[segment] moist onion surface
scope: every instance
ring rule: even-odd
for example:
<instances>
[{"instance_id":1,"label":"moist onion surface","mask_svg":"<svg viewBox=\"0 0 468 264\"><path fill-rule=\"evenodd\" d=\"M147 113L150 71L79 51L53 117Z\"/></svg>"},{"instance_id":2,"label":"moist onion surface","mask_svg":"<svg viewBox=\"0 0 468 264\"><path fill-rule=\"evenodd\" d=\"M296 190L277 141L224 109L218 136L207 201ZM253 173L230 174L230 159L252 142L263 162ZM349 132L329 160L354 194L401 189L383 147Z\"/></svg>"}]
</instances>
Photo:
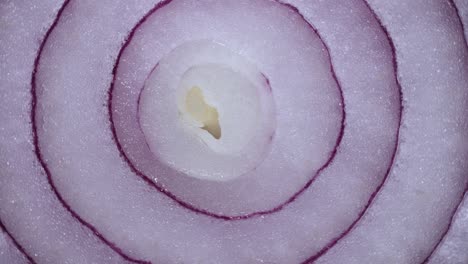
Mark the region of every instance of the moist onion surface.
<instances>
[{"instance_id":1,"label":"moist onion surface","mask_svg":"<svg viewBox=\"0 0 468 264\"><path fill-rule=\"evenodd\" d=\"M45 0L39 5L26 1L1 1L0 7L0 263L467 263L468 230L466 193L468 182L468 49L467 45L468 3L462 0L376 0L284 1L262 0L151 0L137 1Z\"/></svg>"}]
</instances>

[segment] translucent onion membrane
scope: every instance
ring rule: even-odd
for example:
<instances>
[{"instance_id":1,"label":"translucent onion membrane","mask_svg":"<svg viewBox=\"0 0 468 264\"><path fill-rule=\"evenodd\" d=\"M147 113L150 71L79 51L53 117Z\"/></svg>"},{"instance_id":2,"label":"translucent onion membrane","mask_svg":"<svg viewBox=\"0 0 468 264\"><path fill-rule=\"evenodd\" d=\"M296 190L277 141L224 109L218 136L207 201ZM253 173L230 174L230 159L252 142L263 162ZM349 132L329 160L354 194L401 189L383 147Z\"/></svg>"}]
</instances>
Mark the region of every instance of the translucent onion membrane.
<instances>
[{"instance_id":1,"label":"translucent onion membrane","mask_svg":"<svg viewBox=\"0 0 468 264\"><path fill-rule=\"evenodd\" d=\"M468 6L464 1L385 0L313 1L228 0L60 1L48 0L38 5L16 1L0 2L0 90L0 224L0 262L13 263L428 263L467 263L467 201L462 202L468 183L468 53L465 34ZM207 105L208 114L194 114L187 103L193 94ZM207 123L220 125L217 136L208 134Z\"/></svg>"}]
</instances>

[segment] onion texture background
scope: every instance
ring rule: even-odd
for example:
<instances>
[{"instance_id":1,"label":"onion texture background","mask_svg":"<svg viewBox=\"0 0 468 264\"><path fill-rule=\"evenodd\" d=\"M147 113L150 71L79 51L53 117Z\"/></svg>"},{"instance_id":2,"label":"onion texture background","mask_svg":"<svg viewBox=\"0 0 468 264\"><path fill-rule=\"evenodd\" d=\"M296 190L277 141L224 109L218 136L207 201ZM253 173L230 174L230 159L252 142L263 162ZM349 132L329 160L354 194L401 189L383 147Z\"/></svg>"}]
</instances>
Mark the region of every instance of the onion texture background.
<instances>
[{"instance_id":1,"label":"onion texture background","mask_svg":"<svg viewBox=\"0 0 468 264\"><path fill-rule=\"evenodd\" d=\"M468 0L225 0L47 0L41 1L5 0L0 3L0 263L422 263L468 263L468 86ZM187 176L155 158L142 132L139 117L140 98L148 76L162 65L166 56L183 44L204 46L207 41L220 43L249 61L260 73L257 80L276 105L274 131L258 142L269 145L259 164L240 178L224 182L207 181ZM188 48L187 54L200 61L207 60Z\"/></svg>"}]
</instances>

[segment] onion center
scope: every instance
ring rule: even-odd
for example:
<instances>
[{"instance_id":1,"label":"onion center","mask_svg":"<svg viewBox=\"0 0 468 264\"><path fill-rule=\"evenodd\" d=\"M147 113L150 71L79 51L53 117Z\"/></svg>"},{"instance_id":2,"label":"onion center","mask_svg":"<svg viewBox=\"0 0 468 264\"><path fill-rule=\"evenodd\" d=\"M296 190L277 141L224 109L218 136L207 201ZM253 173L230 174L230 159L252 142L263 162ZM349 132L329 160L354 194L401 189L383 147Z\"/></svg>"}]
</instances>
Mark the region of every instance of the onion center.
<instances>
[{"instance_id":1,"label":"onion center","mask_svg":"<svg viewBox=\"0 0 468 264\"><path fill-rule=\"evenodd\" d=\"M159 61L156 67L149 75L142 91L139 117L142 130L150 149L158 160L189 176L205 180L225 181L239 177L254 169L262 162L269 147L275 127L274 102L268 80L260 71L241 55L233 52L223 45L210 41L196 41L183 44L176 48Z\"/></svg>"},{"instance_id":2,"label":"onion center","mask_svg":"<svg viewBox=\"0 0 468 264\"><path fill-rule=\"evenodd\" d=\"M261 114L261 106L257 90L262 88L257 87L242 74L228 66L221 64L215 64L196 65L191 67L182 75L177 94L179 112L186 132L196 135L193 140L201 140L208 148L216 153L230 155L237 155L255 135Z\"/></svg>"},{"instance_id":3,"label":"onion center","mask_svg":"<svg viewBox=\"0 0 468 264\"><path fill-rule=\"evenodd\" d=\"M219 115L217 109L213 107L206 103L203 94L202 90L198 87L194 86L193 88L189 90L186 96L186 113L197 123L201 123L201 129L205 130L210 134L216 139L220 139L221 135L221 130L219 122Z\"/></svg>"}]
</instances>

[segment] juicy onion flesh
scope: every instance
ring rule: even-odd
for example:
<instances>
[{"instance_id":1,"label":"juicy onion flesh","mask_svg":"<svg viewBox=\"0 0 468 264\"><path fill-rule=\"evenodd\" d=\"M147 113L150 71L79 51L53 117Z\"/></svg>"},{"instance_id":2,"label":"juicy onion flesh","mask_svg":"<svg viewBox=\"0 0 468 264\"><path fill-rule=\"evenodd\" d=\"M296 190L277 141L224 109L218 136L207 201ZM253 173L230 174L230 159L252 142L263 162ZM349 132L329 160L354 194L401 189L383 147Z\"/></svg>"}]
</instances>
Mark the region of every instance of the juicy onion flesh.
<instances>
[{"instance_id":1,"label":"juicy onion flesh","mask_svg":"<svg viewBox=\"0 0 468 264\"><path fill-rule=\"evenodd\" d=\"M468 263L468 203L466 195L468 180L468 55L467 38L468 2L463 0L332 0L326 1L214 0L43 0L39 6L29 1L0 1L0 263L456 263Z\"/></svg>"},{"instance_id":2,"label":"juicy onion flesh","mask_svg":"<svg viewBox=\"0 0 468 264\"><path fill-rule=\"evenodd\" d=\"M161 59L148 76L138 101L139 119L144 138L150 149L150 160L157 160L187 175L203 180L226 181L245 175L260 165L271 144L271 137L276 127L273 98L269 85L263 74L239 55L232 52L222 45L208 41L187 42L171 51L168 55ZM157 177L157 171L153 177Z\"/></svg>"}]
</instances>

